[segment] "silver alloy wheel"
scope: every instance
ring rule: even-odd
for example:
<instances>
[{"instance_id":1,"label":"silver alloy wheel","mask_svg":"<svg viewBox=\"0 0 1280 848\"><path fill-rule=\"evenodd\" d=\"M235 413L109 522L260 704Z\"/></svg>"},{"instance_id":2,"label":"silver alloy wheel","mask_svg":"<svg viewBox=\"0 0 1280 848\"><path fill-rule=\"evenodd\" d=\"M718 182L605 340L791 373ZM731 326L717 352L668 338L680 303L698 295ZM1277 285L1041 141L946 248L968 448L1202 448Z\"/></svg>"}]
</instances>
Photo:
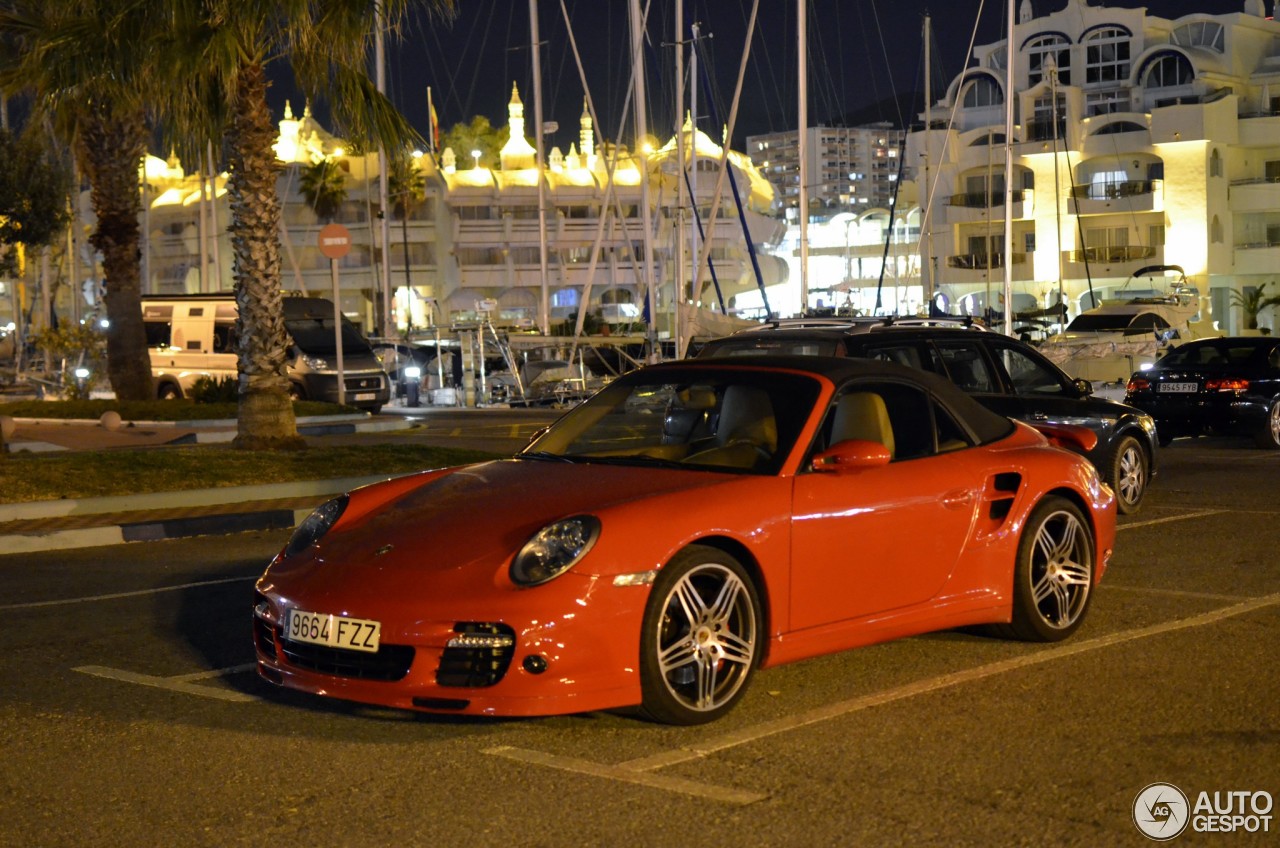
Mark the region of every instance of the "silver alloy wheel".
<instances>
[{"instance_id":1,"label":"silver alloy wheel","mask_svg":"<svg viewBox=\"0 0 1280 848\"><path fill-rule=\"evenodd\" d=\"M667 692L682 708L697 712L713 712L730 702L747 680L754 665L757 651L757 624L755 607L748 587L735 572L721 563L709 562L694 566L681 575L661 601L662 617L657 636L657 667Z\"/></svg>"},{"instance_id":2,"label":"silver alloy wheel","mask_svg":"<svg viewBox=\"0 0 1280 848\"><path fill-rule=\"evenodd\" d=\"M1033 602L1044 625L1059 630L1069 628L1079 619L1086 607L1091 586L1092 568L1089 534L1075 513L1065 510L1058 510L1047 514L1035 530L1030 567L1031 591Z\"/></svg>"},{"instance_id":3,"label":"silver alloy wheel","mask_svg":"<svg viewBox=\"0 0 1280 848\"><path fill-rule=\"evenodd\" d=\"M1130 439L1124 444L1117 465L1116 481L1117 494L1126 506L1135 505L1142 500L1146 484L1146 463L1142 448L1134 441Z\"/></svg>"},{"instance_id":4,"label":"silver alloy wheel","mask_svg":"<svg viewBox=\"0 0 1280 848\"><path fill-rule=\"evenodd\" d=\"M1270 441L1267 447L1280 447L1280 403L1273 403L1268 412L1266 427L1270 437Z\"/></svg>"}]
</instances>

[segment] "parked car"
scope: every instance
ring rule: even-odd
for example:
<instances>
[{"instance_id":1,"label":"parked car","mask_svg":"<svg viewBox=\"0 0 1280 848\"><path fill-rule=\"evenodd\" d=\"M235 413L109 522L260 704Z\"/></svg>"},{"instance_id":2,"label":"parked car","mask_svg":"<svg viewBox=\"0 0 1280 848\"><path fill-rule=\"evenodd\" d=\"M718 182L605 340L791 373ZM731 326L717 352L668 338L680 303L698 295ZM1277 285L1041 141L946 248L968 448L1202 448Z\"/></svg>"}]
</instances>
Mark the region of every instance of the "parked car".
<instances>
[{"instance_id":1,"label":"parked car","mask_svg":"<svg viewBox=\"0 0 1280 848\"><path fill-rule=\"evenodd\" d=\"M1234 433L1252 436L1259 448L1280 450L1280 340L1268 337L1222 337L1191 341L1171 350L1147 369L1134 373L1127 384L1126 402L1145 411L1156 419L1161 446L1177 437L1204 434Z\"/></svg>"},{"instance_id":2,"label":"parked car","mask_svg":"<svg viewBox=\"0 0 1280 848\"><path fill-rule=\"evenodd\" d=\"M1086 459L1055 447L1037 430L993 413L938 376L884 362L810 357L761 358L750 361L685 359L625 374L564 416L514 458L414 474L355 490L320 506L296 531L256 584L252 626L259 672L267 681L316 695L446 714L546 715L638 706L653 720L688 725L715 720L741 699L755 670L924 631L989 624L1005 636L1032 641L1060 641L1078 629L1113 551L1115 497ZM1057 439L1094 440L1085 428L1047 427Z\"/></svg>"},{"instance_id":3,"label":"parked car","mask_svg":"<svg viewBox=\"0 0 1280 848\"><path fill-rule=\"evenodd\" d=\"M778 322L711 341L702 347L697 356L717 358L769 353L846 356L892 361L944 375L990 410L1031 424L1062 423L1084 426L1096 433L1098 443L1085 453L1117 495L1119 512L1126 515L1138 512L1156 470L1156 424L1145 411L1093 395L1089 381L1072 379L1031 345L1004 335L983 330L980 325L941 319L873 320L815 323L807 319L796 323Z\"/></svg>"},{"instance_id":4,"label":"parked car","mask_svg":"<svg viewBox=\"0 0 1280 848\"><path fill-rule=\"evenodd\" d=\"M143 323L158 399L175 399L189 396L199 377L217 380L237 377L237 304L232 293L152 296L142 297ZM337 402L339 398L333 301L290 295L282 300L284 327L288 340L287 366L292 398ZM388 378L366 339L355 325L343 316L340 329L344 353L342 399L350 405L377 413L390 397Z\"/></svg>"}]
</instances>

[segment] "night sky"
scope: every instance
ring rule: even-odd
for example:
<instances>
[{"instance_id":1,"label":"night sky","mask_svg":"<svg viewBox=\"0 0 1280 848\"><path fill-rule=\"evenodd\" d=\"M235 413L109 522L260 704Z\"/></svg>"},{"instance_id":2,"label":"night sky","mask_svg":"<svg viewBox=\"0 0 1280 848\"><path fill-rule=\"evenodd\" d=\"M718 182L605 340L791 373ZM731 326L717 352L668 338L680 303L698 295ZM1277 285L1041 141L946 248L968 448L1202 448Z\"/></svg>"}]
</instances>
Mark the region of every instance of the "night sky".
<instances>
[{"instance_id":1,"label":"night sky","mask_svg":"<svg viewBox=\"0 0 1280 848\"><path fill-rule=\"evenodd\" d=\"M896 123L914 118L914 113L900 115L892 99L923 91L923 19L929 9L934 37L932 84L935 98L963 67L974 28L978 45L1002 39L1007 13L1002 0L941 0L931 5L924 0L808 0L810 124L886 120ZM530 126L533 116L528 0L456 0L460 12L452 22L422 18L407 22L401 44L388 43L387 93L424 136L428 129L427 89L429 85L443 128L481 113L497 125L505 123L512 81L519 85ZM746 135L796 127L797 27L795 0L761 0L759 18L751 47L735 139L738 148ZM616 138L628 82L628 0L564 0L602 125L597 136ZM560 128L547 142L565 149L575 140L584 95L559 0L539 0L545 121L558 121ZM751 5L750 0L684 0L686 22L701 24L705 61L711 65L719 124L727 122ZM674 0L653 0L645 56L651 132L665 140L674 128ZM1154 0L1145 6L1151 14L1172 18L1195 12L1218 14L1241 11L1244 0ZM274 87L271 100L278 117L285 97L298 98L283 80ZM1074 0L1033 0L1037 14L1050 14ZM713 124L704 87L698 93L704 129ZM317 104L317 117L325 120L324 106ZM629 122L622 138L632 136ZM924 108L920 98L913 111Z\"/></svg>"}]
</instances>

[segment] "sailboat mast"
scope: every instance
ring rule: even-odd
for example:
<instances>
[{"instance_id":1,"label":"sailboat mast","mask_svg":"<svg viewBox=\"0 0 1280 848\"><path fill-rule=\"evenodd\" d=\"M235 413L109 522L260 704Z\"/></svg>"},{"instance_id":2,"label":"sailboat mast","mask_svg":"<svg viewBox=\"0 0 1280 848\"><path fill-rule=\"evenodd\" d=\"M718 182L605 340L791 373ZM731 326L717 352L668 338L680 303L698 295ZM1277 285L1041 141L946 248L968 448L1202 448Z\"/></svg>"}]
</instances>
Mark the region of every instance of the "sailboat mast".
<instances>
[{"instance_id":1,"label":"sailboat mast","mask_svg":"<svg viewBox=\"0 0 1280 848\"><path fill-rule=\"evenodd\" d=\"M689 172L689 191L695 222L699 219L697 151L696 145L698 118L698 45L700 34L700 24L694 23L691 28L692 43L693 47L690 56L691 69L690 106L691 143ZM695 306L700 299L701 290L696 284L701 274L699 232L699 228L695 226L690 228L689 238L692 267L692 278L698 290L692 293Z\"/></svg>"},{"instance_id":2,"label":"sailboat mast","mask_svg":"<svg viewBox=\"0 0 1280 848\"><path fill-rule=\"evenodd\" d=\"M675 86L676 97L674 119L677 146L676 207L676 227L673 238L673 257L675 261L675 272L673 306L673 335L676 341L676 357L682 359L684 352L684 343L681 331L681 309L686 299L686 283L683 247L685 212L685 188L684 184L685 162L685 146L682 128L683 123L684 83L683 0L675 0Z\"/></svg>"},{"instance_id":3,"label":"sailboat mast","mask_svg":"<svg viewBox=\"0 0 1280 848\"><path fill-rule=\"evenodd\" d=\"M1014 29L1015 25L1014 0L1007 0L1007 41L1005 103L1004 187L1004 281L1003 330L1006 335L1012 335L1012 250L1013 244L1012 207L1014 99L1014 60L1015 54Z\"/></svg>"},{"instance_id":4,"label":"sailboat mast","mask_svg":"<svg viewBox=\"0 0 1280 848\"><path fill-rule=\"evenodd\" d=\"M537 11L537 0L529 0L530 31L532 46L532 65L534 96L534 129L536 157L535 167L537 177L538 203L540 295L539 321L542 334L550 334L549 319L550 312L549 297L547 231L546 222L546 183L544 165L543 119L539 29Z\"/></svg>"},{"instance_id":5,"label":"sailboat mast","mask_svg":"<svg viewBox=\"0 0 1280 848\"><path fill-rule=\"evenodd\" d=\"M807 142L808 117L807 70L807 0L797 0L798 22L798 129L797 137L798 167L798 206L800 253L800 297L802 314L807 313L809 298L808 272L809 260L808 227L808 167Z\"/></svg>"},{"instance_id":6,"label":"sailboat mast","mask_svg":"<svg viewBox=\"0 0 1280 848\"><path fill-rule=\"evenodd\" d=\"M924 81L925 101L924 108L925 122L924 145L924 218L923 224L924 234L924 251L921 264L921 276L923 300L928 314L932 314L933 287L932 244L932 201L933 195L930 183L931 147L930 143L932 126L931 109L932 96L931 91L931 17L927 12L924 16Z\"/></svg>"},{"instance_id":7,"label":"sailboat mast","mask_svg":"<svg viewBox=\"0 0 1280 848\"><path fill-rule=\"evenodd\" d=\"M644 22L640 14L639 0L630 0L631 42L631 57L633 65L635 133L633 154L640 168L641 208L643 232L643 278L645 283L649 317L647 333L651 359L656 362L658 353L655 326L657 311L655 284L652 259L652 240L650 194L647 153L643 148L647 137L646 103L644 65L642 49L644 30Z\"/></svg>"}]
</instances>

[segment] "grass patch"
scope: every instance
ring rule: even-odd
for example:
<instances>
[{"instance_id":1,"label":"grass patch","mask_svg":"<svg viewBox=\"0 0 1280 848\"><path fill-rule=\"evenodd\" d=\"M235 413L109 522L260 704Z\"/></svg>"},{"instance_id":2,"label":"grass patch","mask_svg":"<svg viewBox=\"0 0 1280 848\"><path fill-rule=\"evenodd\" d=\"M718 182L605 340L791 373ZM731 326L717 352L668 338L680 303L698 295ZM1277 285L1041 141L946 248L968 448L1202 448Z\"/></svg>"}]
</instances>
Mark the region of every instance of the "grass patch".
<instances>
[{"instance_id":1,"label":"grass patch","mask_svg":"<svg viewBox=\"0 0 1280 848\"><path fill-rule=\"evenodd\" d=\"M385 474L389 476L495 458L495 453L405 444L341 446L311 447L301 451L243 451L224 446L170 447L156 450L98 451L55 453L17 452L0 461L0 501L12 503L66 498L70 499L152 492L212 488Z\"/></svg>"},{"instance_id":2,"label":"grass patch","mask_svg":"<svg viewBox=\"0 0 1280 848\"><path fill-rule=\"evenodd\" d=\"M123 402L111 399L96 400L20 401L0 404L0 414L18 418L69 419L98 420L105 411L117 411L124 421L175 421L236 419L238 411L237 403L196 403L188 399ZM354 407L314 401L295 401L294 408L296 417L306 417L358 413L364 412Z\"/></svg>"}]
</instances>

